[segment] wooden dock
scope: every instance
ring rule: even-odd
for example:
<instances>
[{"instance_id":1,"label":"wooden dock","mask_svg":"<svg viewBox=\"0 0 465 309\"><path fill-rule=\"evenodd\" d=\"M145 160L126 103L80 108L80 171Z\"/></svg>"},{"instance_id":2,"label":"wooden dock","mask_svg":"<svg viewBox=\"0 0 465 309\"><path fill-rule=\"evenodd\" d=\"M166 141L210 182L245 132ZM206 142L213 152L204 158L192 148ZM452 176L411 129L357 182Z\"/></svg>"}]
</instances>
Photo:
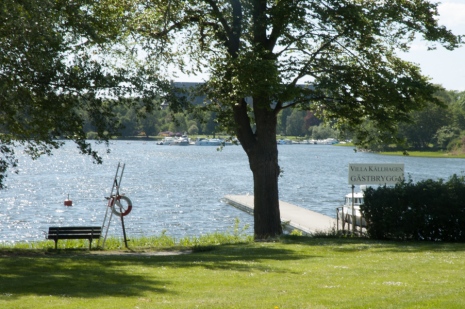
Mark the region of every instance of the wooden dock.
<instances>
[{"instance_id":1,"label":"wooden dock","mask_svg":"<svg viewBox=\"0 0 465 309\"><path fill-rule=\"evenodd\" d=\"M292 204L283 201L279 201L281 220L285 225L285 228L289 230L298 230L305 234L312 234L316 232L328 232L336 228L336 219L330 217ZM252 215L253 215L254 201L254 196L244 195L226 195L224 198L227 203Z\"/></svg>"}]
</instances>

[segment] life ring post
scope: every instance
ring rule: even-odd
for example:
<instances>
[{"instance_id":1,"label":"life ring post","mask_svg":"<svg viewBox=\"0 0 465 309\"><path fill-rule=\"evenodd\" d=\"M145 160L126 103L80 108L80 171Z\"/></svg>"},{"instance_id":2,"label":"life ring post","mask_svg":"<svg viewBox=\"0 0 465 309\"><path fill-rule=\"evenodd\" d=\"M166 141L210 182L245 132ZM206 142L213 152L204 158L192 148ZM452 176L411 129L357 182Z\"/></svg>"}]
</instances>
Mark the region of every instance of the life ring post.
<instances>
[{"instance_id":1,"label":"life ring post","mask_svg":"<svg viewBox=\"0 0 465 309\"><path fill-rule=\"evenodd\" d=\"M102 241L102 248L104 248L105 242L108 234L108 230L110 225L111 219L114 215L120 218L123 230L124 240L127 249L128 248L127 241L125 226L124 221L124 216L127 216L132 210L132 203L130 199L124 195L120 195L121 182L125 168L125 164L118 163L115 175L113 181L112 186L109 197L106 197L107 201L107 208L104 219L102 225L102 230L105 230L105 234Z\"/></svg>"}]
</instances>

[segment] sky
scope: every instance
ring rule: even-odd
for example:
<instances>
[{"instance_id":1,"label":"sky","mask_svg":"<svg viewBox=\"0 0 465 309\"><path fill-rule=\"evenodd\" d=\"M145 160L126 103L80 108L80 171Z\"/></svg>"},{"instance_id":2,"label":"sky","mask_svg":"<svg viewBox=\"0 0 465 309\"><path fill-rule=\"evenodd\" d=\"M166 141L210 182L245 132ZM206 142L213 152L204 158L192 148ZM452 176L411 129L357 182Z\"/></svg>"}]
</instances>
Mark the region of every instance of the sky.
<instances>
[{"instance_id":1,"label":"sky","mask_svg":"<svg viewBox=\"0 0 465 309\"><path fill-rule=\"evenodd\" d=\"M422 71L423 75L428 76L433 84L441 85L447 90L465 91L465 45L452 51L449 51L439 45L437 49L432 51L427 51L426 44L417 39L413 44L409 53L403 53L398 55L403 59L418 64ZM438 9L439 15L439 24L445 26L452 31L455 35L461 34L465 35L465 0L441 0L443 1L432 1L439 4ZM200 82L205 80L205 75L193 77L180 74L175 80L183 82Z\"/></svg>"},{"instance_id":2,"label":"sky","mask_svg":"<svg viewBox=\"0 0 465 309\"><path fill-rule=\"evenodd\" d=\"M423 75L430 77L433 83L441 85L447 90L465 91L465 45L451 52L440 46L435 51L427 51L426 45L419 41L415 41L409 53L400 55L402 59L410 61L419 65L422 70ZM439 24L445 26L455 34L461 34L465 35L465 0L442 0L438 7L439 15Z\"/></svg>"}]
</instances>

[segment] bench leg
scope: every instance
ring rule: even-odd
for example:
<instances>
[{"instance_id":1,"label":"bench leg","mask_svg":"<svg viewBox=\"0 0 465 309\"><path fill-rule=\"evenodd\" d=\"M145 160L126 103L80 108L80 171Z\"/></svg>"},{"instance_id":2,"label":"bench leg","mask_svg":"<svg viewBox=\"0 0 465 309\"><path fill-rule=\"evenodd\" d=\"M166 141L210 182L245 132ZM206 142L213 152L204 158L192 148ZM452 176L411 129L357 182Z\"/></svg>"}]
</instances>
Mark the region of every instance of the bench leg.
<instances>
[{"instance_id":1,"label":"bench leg","mask_svg":"<svg viewBox=\"0 0 465 309\"><path fill-rule=\"evenodd\" d=\"M53 240L55 241L55 250L57 250L57 245L58 239Z\"/></svg>"}]
</instances>

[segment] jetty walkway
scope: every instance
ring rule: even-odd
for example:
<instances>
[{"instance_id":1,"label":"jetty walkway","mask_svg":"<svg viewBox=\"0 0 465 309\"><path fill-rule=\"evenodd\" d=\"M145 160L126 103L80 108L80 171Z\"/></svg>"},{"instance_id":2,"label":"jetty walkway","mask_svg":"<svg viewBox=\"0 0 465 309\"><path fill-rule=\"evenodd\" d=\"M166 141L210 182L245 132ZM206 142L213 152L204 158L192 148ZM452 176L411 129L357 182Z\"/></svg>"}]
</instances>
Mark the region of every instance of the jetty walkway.
<instances>
[{"instance_id":1,"label":"jetty walkway","mask_svg":"<svg viewBox=\"0 0 465 309\"><path fill-rule=\"evenodd\" d=\"M328 232L336 228L336 219L286 202L279 201L280 212L281 218L281 222L285 223L285 228L291 230L295 229L307 234L311 234L317 232ZM246 195L227 195L223 198L227 203L241 210L253 215L254 201L254 196Z\"/></svg>"}]
</instances>

